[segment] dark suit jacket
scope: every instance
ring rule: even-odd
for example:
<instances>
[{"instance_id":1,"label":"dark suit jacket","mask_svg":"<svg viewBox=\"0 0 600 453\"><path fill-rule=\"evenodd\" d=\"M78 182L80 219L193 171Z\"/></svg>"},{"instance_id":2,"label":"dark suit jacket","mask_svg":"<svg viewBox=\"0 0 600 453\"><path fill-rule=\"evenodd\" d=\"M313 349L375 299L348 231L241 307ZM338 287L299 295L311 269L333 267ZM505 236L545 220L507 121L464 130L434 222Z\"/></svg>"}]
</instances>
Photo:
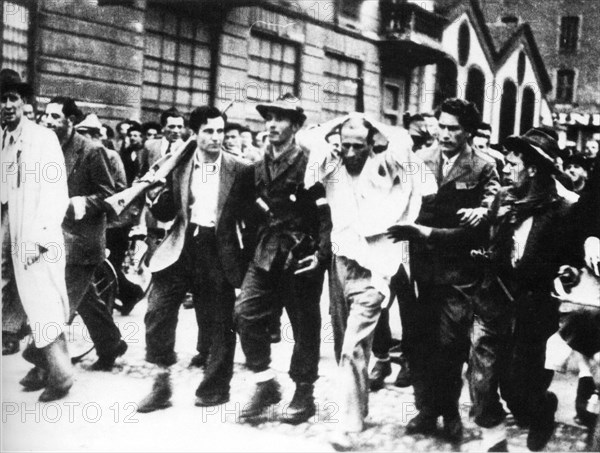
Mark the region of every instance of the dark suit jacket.
<instances>
[{"instance_id":1,"label":"dark suit jacket","mask_svg":"<svg viewBox=\"0 0 600 453\"><path fill-rule=\"evenodd\" d=\"M470 251L483 245L487 236L487 230L483 222L478 228L460 227L457 211L463 208L490 207L495 194L499 189L499 180L493 160L467 146L458 157L446 177L442 177L441 154L439 150L428 150L424 153L418 154L436 177L439 187L437 193L424 199L417 223L434 228L431 237L425 243L412 241L410 246L413 275L418 282L429 284L469 284L474 282L479 274L477 267L470 258Z\"/></svg>"},{"instance_id":2,"label":"dark suit jacket","mask_svg":"<svg viewBox=\"0 0 600 453\"><path fill-rule=\"evenodd\" d=\"M142 150L139 151L137 159L137 177L141 178L148 172L151 167L161 156L161 151L162 139L152 139L146 141Z\"/></svg>"},{"instance_id":3,"label":"dark suit jacket","mask_svg":"<svg viewBox=\"0 0 600 453\"><path fill-rule=\"evenodd\" d=\"M105 260L105 241L106 215L107 209L103 201L107 197L115 193L115 185L110 170L110 165L104 148L95 144L75 131L69 141L63 146L63 150L68 177L68 185L69 197L84 196L86 204L86 212L84 218L78 221L74 220L74 214L72 204L67 210L63 225L67 254L67 264L97 264Z\"/></svg>"},{"instance_id":4,"label":"dark suit jacket","mask_svg":"<svg viewBox=\"0 0 600 453\"><path fill-rule=\"evenodd\" d=\"M240 287L247 268L248 259L252 249L252 226L248 213L254 202L253 191L253 169L248 163L227 154L223 154L220 177L220 183L217 207L216 233L218 254L227 279L234 287ZM191 141L188 146L193 148L184 162L175 169L166 187L151 206L150 210L157 220L166 222L174 219L174 223L168 234L153 256L149 267L152 273L168 268L178 260L184 245L185 237L189 222L189 207L190 184L196 146L196 141ZM239 243L238 228L241 232L243 245Z\"/></svg>"}]
</instances>

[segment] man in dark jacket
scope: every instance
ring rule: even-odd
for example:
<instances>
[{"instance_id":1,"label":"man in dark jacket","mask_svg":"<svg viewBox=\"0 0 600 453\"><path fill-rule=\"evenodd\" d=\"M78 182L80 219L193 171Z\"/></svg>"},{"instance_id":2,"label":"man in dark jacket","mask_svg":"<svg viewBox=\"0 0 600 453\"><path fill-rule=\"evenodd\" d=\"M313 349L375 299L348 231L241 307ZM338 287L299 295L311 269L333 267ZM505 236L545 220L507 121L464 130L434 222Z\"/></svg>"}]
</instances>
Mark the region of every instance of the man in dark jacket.
<instances>
[{"instance_id":1,"label":"man in dark jacket","mask_svg":"<svg viewBox=\"0 0 600 453\"><path fill-rule=\"evenodd\" d=\"M269 326L274 313L285 307L291 322L295 341L289 375L296 384L296 392L281 421L300 424L315 413L313 386L318 377L321 317L319 304L325 271L330 253L331 218L328 210L319 209L318 201L325 195L323 186L319 183L307 190L304 185L305 172L307 171L308 151L295 143L295 135L306 119L298 100L292 94L287 94L270 104L258 104L257 109L265 120L270 141L264 159L256 164L255 185L256 202L262 211L258 224L257 248L242 285L241 294L235 306L236 321L248 368L253 371L256 384L253 396L240 415L246 420L254 420L270 405L280 401L281 393L273 371L269 367L271 359Z\"/></svg>"},{"instance_id":2,"label":"man in dark jacket","mask_svg":"<svg viewBox=\"0 0 600 453\"><path fill-rule=\"evenodd\" d=\"M547 339L558 329L558 304L550 297L554 280L561 265L575 261L577 235L570 220L571 205L556 193L554 161L559 149L556 141L542 130L534 128L521 137L509 137L504 144L509 151L503 173L510 186L501 190L495 198L490 214L490 247L481 256L487 272L476 297L470 364L470 381L475 421L482 429L483 439L480 451L506 451L505 413L499 400L498 389L519 425L529 427L527 446L532 451L542 450L553 433L557 398L548 389L552 379L552 372L544 368Z\"/></svg>"},{"instance_id":3,"label":"man in dark jacket","mask_svg":"<svg viewBox=\"0 0 600 453\"><path fill-rule=\"evenodd\" d=\"M445 433L451 441L460 441L463 432L458 403L462 386L462 368L468 357L472 311L469 290L478 278L478 268L470 258L470 249L479 247L484 243L486 232L484 221L499 184L494 162L469 146L469 138L480 122L479 112L473 104L459 99L449 99L443 102L439 113L440 145L439 150L428 150L418 155L435 175L439 188L437 194L424 199L420 214L415 224L396 227L395 238L410 240L411 269L418 288L418 302L400 306L403 319L405 349L410 364L418 414L407 425L407 433L433 433L438 416L443 415Z\"/></svg>"},{"instance_id":4,"label":"man in dark jacket","mask_svg":"<svg viewBox=\"0 0 600 453\"><path fill-rule=\"evenodd\" d=\"M93 277L97 266L104 261L106 244L105 236L107 207L102 200L115 193L114 182L110 172L108 159L105 150L76 132L74 126L81 113L74 100L67 97L55 97L47 106L42 120L43 125L53 130L58 136L65 158L68 180L70 204L63 222L67 256L66 279L72 319L76 311L80 314L89 331L99 359L91 366L92 370L108 371L112 369L116 358L126 352L127 345L122 339L118 328L115 324L108 309L101 299L93 283Z\"/></svg>"},{"instance_id":5,"label":"man in dark jacket","mask_svg":"<svg viewBox=\"0 0 600 453\"><path fill-rule=\"evenodd\" d=\"M236 338L233 326L233 309L235 301L235 288L240 288L247 266L252 235L244 229L253 225L247 214L253 205L253 170L247 163L221 150L226 117L215 107L204 106L195 109L190 115L190 126L196 134L196 140L188 143L183 160L175 170L165 188L153 201L150 208L153 215L160 221L173 221L173 226L151 259L150 269L153 273L153 281L148 300L148 310L145 317L146 333L146 361L166 367L176 363L175 336L179 309L188 291L192 292L199 327L207 353L204 376L196 392L196 406L215 406L229 401L230 382L232 377ZM138 411L147 412L169 406L168 392L158 389L140 404ZM238 236L239 230L242 234L242 244Z\"/></svg>"}]
</instances>

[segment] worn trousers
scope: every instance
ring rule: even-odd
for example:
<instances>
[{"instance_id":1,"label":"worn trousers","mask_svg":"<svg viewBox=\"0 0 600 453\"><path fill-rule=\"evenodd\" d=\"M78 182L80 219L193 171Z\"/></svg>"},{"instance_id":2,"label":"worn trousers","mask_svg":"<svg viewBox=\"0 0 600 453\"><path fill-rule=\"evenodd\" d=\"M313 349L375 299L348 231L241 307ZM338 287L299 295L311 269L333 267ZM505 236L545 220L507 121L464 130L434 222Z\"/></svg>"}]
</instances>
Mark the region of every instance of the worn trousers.
<instances>
[{"instance_id":1,"label":"worn trousers","mask_svg":"<svg viewBox=\"0 0 600 453\"><path fill-rule=\"evenodd\" d=\"M271 358L271 348L270 335L273 323L273 316L281 312L281 307L285 308L290 321L295 342L291 359L289 374L292 380L297 383L314 383L318 378L318 365L320 357L320 332L321 326L320 301L324 277L324 270L318 269L309 274L294 275L292 270L280 270L268 272L251 263L242 285L241 292L235 307L235 319L248 368L256 373L269 369Z\"/></svg>"},{"instance_id":2,"label":"worn trousers","mask_svg":"<svg viewBox=\"0 0 600 453\"><path fill-rule=\"evenodd\" d=\"M420 285L418 299L408 307L404 306L404 311L409 313L408 317L412 322L413 327L410 331L410 338L407 354L411 370L416 406L419 411L429 416L449 416L458 414L458 404L462 387L462 365L467 362L470 344L470 332L473 314L471 299L465 295L460 288L452 285Z\"/></svg>"},{"instance_id":3,"label":"worn trousers","mask_svg":"<svg viewBox=\"0 0 600 453\"><path fill-rule=\"evenodd\" d=\"M184 246L179 259L169 267L153 274L153 281L148 300L148 310L145 316L146 334L146 360L163 365L170 365L176 360L175 341L179 310L188 291L192 292L196 317L204 339L203 344L208 355L203 379L196 391L196 396L206 396L229 393L233 370L236 339L233 322L233 311L235 300L235 289L228 280L220 262L216 237L214 228L199 227L195 236L195 226L190 226L187 231Z\"/></svg>"},{"instance_id":4,"label":"worn trousers","mask_svg":"<svg viewBox=\"0 0 600 453\"><path fill-rule=\"evenodd\" d=\"M338 394L340 428L349 432L361 432L364 427L364 421L368 413L369 392L368 385L368 366L375 329L381 312L384 295L373 286L371 272L352 260L339 256L334 256L330 276L331 313L335 344L339 346L338 369L336 383Z\"/></svg>"},{"instance_id":5,"label":"worn trousers","mask_svg":"<svg viewBox=\"0 0 600 453\"><path fill-rule=\"evenodd\" d=\"M548 406L547 391L552 379L552 371L544 369L547 338L543 337L537 339L525 338L521 335L517 320L508 312L491 318L483 318L475 315L473 328L470 358L470 373L469 378L475 421L480 427L489 428L499 425L505 418L505 412L500 401L501 396L517 421L523 424L528 423L535 425L537 420L544 420Z\"/></svg>"},{"instance_id":6,"label":"worn trousers","mask_svg":"<svg viewBox=\"0 0 600 453\"><path fill-rule=\"evenodd\" d=\"M99 295L93 281L96 265L67 264L65 274L67 290L72 313L78 312L87 328L99 356L114 354L118 347L121 336L120 332L114 321L111 313Z\"/></svg>"}]
</instances>

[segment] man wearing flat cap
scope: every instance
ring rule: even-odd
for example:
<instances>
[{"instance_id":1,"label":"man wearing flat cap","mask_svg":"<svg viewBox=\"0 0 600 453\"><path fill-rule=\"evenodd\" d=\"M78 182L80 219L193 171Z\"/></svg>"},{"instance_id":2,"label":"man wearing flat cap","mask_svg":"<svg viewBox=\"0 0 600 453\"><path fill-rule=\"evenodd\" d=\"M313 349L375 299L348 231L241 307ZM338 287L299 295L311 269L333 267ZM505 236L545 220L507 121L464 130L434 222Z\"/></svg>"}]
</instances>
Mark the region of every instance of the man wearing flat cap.
<instances>
[{"instance_id":1,"label":"man wearing flat cap","mask_svg":"<svg viewBox=\"0 0 600 453\"><path fill-rule=\"evenodd\" d=\"M553 281L561 265L577 261L575 242L577 238L571 219L571 204L558 195L554 177L557 172L555 161L559 149L555 139L539 128L533 128L522 136L513 136L506 139L504 145L508 151L502 176L511 184L496 195L490 211L490 233L489 246L485 252L477 255L485 268L485 276L474 305L474 321L470 359L470 381L475 421L482 429L483 439L479 451L501 451L506 448L505 415L500 399L501 394L519 426L529 426L527 445L532 452L542 450L554 432L554 416L557 406L557 397L547 390L552 380L552 372L544 369L546 341L558 328L558 305L550 296Z\"/></svg>"},{"instance_id":2,"label":"man wearing flat cap","mask_svg":"<svg viewBox=\"0 0 600 453\"><path fill-rule=\"evenodd\" d=\"M291 323L295 342L289 373L296 386L294 397L281 416L282 421L293 424L304 422L315 413L313 386L318 377L321 320L319 304L325 271L330 257L330 240L331 222L330 213L324 199L324 187L319 183L307 189L304 184L309 152L296 143L295 134L302 126L306 118L297 98L290 94L286 94L273 102L256 106L265 121L269 141L263 160L256 163L255 182L256 205L261 214L258 220L257 247L241 288L241 294L235 306L235 318L248 368L253 371L256 385L249 403L244 406L241 416L246 421L258 420L267 407L280 401L281 395L274 371L270 369L271 356L269 327L275 314L284 306Z\"/></svg>"},{"instance_id":3,"label":"man wearing flat cap","mask_svg":"<svg viewBox=\"0 0 600 453\"><path fill-rule=\"evenodd\" d=\"M38 400L44 402L63 398L73 384L73 374L64 332L69 312L69 306L65 278L65 247L61 224L69 202L65 161L58 139L53 133L25 118L23 111L26 97L31 94L31 90L14 71L3 69L0 73L0 103L3 122L1 158L2 168L2 186L0 192L2 204L2 277L3 331L18 332L26 321L32 328L33 345L25 351L37 356L46 376L42 385L31 390L43 390Z\"/></svg>"}]
</instances>

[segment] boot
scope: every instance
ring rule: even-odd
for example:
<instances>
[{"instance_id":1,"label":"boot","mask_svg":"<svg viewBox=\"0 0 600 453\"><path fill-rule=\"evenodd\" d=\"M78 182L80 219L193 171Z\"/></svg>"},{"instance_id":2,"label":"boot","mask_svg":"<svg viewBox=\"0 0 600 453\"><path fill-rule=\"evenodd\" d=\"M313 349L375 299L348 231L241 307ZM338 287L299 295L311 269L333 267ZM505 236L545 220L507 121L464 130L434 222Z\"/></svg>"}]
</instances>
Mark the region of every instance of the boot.
<instances>
[{"instance_id":1,"label":"boot","mask_svg":"<svg viewBox=\"0 0 600 453\"><path fill-rule=\"evenodd\" d=\"M63 398L69 391L73 384L73 370L64 334L63 332L54 342L44 348L45 353L48 365L48 379L46 388L39 397L39 402L48 402Z\"/></svg>"},{"instance_id":2,"label":"boot","mask_svg":"<svg viewBox=\"0 0 600 453\"><path fill-rule=\"evenodd\" d=\"M48 372L40 367L36 366L29 371L19 382L24 388L24 391L37 391L42 389L47 386L48 376Z\"/></svg>"},{"instance_id":3,"label":"boot","mask_svg":"<svg viewBox=\"0 0 600 453\"><path fill-rule=\"evenodd\" d=\"M463 437L463 426L461 418L457 410L456 414L453 412L449 414L443 416L443 422L444 434L447 439L451 442L456 443L462 441Z\"/></svg>"},{"instance_id":4,"label":"boot","mask_svg":"<svg viewBox=\"0 0 600 453\"><path fill-rule=\"evenodd\" d=\"M409 421L404 432L409 435L416 434L422 434L427 435L432 434L435 432L437 425L437 417L432 415L426 414L422 411Z\"/></svg>"},{"instance_id":5,"label":"boot","mask_svg":"<svg viewBox=\"0 0 600 453\"><path fill-rule=\"evenodd\" d=\"M11 355L17 353L20 349L20 341L17 334L10 332L2 331L2 355Z\"/></svg>"},{"instance_id":6,"label":"boot","mask_svg":"<svg viewBox=\"0 0 600 453\"><path fill-rule=\"evenodd\" d=\"M553 392L546 392L546 399L544 405L544 411L536 418L531 420L531 422L527 439L527 447L532 451L541 451L546 445L554 433L555 425L555 414L558 404L558 400L556 396Z\"/></svg>"},{"instance_id":7,"label":"boot","mask_svg":"<svg viewBox=\"0 0 600 453\"><path fill-rule=\"evenodd\" d=\"M374 366L369 375L369 387L371 391L377 391L383 388L385 384L385 378L390 375L392 371L391 364L389 360L381 361L383 360L377 360L374 365Z\"/></svg>"},{"instance_id":8,"label":"boot","mask_svg":"<svg viewBox=\"0 0 600 453\"><path fill-rule=\"evenodd\" d=\"M315 414L315 407L313 393L314 387L312 384L304 383L298 383L294 394L292 400L287 408L283 413L281 419L282 422L296 425L306 421Z\"/></svg>"},{"instance_id":9,"label":"boot","mask_svg":"<svg viewBox=\"0 0 600 453\"><path fill-rule=\"evenodd\" d=\"M412 385L411 380L410 369L408 361L405 356L401 353L399 360L400 366L401 368L398 374L394 383L396 387L404 388Z\"/></svg>"},{"instance_id":10,"label":"boot","mask_svg":"<svg viewBox=\"0 0 600 453\"><path fill-rule=\"evenodd\" d=\"M141 400L138 405L137 412L146 413L170 407L172 404L170 400L172 393L170 374L167 370L157 375L154 381L151 393Z\"/></svg>"},{"instance_id":11,"label":"boot","mask_svg":"<svg viewBox=\"0 0 600 453\"><path fill-rule=\"evenodd\" d=\"M123 340L119 340L119 342L115 349L111 354L105 355L99 355L98 359L95 363L90 366L90 370L95 371L111 371L114 365L116 359L121 356L127 351L128 347L127 343Z\"/></svg>"},{"instance_id":12,"label":"boot","mask_svg":"<svg viewBox=\"0 0 600 453\"><path fill-rule=\"evenodd\" d=\"M575 405L576 413L575 422L589 428L595 424L596 419L596 415L587 410L587 402L594 392L596 387L592 377L587 376L579 378L576 394Z\"/></svg>"},{"instance_id":13,"label":"boot","mask_svg":"<svg viewBox=\"0 0 600 453\"><path fill-rule=\"evenodd\" d=\"M243 406L240 416L241 420L251 422L261 415L264 410L271 405L278 403L281 399L281 393L279 383L273 378L266 381L257 383L253 394L250 400L250 402Z\"/></svg>"}]
</instances>

